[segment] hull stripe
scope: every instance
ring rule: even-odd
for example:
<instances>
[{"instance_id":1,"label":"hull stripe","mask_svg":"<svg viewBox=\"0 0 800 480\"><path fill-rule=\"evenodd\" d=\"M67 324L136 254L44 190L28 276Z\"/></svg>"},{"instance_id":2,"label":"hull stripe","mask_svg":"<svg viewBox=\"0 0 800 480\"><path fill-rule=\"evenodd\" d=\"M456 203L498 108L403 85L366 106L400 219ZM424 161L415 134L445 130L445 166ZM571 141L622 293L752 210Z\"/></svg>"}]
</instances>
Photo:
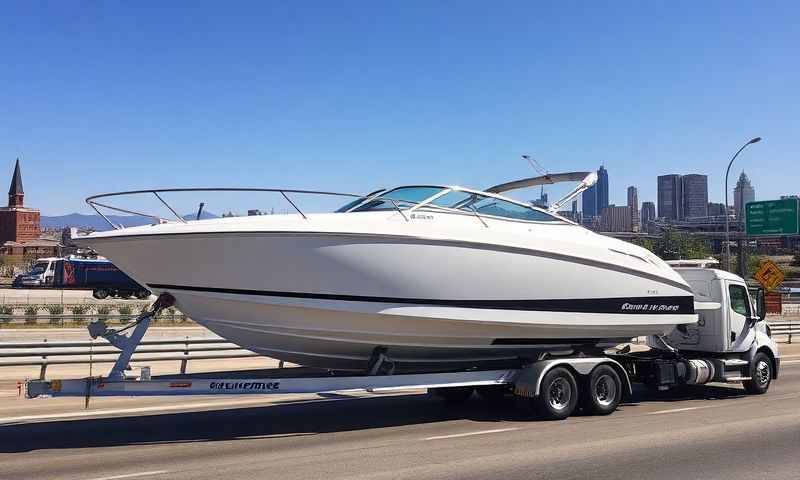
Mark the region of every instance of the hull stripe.
<instances>
[{"instance_id":1,"label":"hull stripe","mask_svg":"<svg viewBox=\"0 0 800 480\"><path fill-rule=\"evenodd\" d=\"M402 304L482 309L567 312L581 313L632 314L660 315L694 314L694 296L666 296L578 299L497 300L438 299L403 298L296 292L274 291L159 284L150 282L149 287L153 289L261 296L322 300Z\"/></svg>"}]
</instances>

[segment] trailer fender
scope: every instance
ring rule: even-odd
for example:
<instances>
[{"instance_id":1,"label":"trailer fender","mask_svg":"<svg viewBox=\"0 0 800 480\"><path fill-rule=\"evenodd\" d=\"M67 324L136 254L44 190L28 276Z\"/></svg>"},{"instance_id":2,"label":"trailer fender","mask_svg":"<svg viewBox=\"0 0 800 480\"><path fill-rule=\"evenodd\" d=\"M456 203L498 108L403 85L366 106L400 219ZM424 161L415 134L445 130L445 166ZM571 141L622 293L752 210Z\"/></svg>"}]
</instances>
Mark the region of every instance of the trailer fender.
<instances>
[{"instance_id":1,"label":"trailer fender","mask_svg":"<svg viewBox=\"0 0 800 480\"><path fill-rule=\"evenodd\" d=\"M624 385L624 389L628 394L632 394L632 385L626 371L619 362L609 358L601 357L591 357L587 358L577 358L549 359L536 362L521 369L514 381L514 393L520 396L532 398L540 394L542 378L552 369L558 366L565 366L579 376L588 376L596 366L606 364L615 369Z\"/></svg>"}]
</instances>

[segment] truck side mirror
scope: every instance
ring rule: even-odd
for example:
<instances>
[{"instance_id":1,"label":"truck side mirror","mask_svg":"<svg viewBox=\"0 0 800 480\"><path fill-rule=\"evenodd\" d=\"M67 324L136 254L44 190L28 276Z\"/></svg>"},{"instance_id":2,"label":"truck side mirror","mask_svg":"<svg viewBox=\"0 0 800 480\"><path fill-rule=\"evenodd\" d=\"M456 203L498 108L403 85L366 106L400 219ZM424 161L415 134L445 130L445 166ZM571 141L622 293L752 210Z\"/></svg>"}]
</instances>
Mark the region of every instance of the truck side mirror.
<instances>
[{"instance_id":1,"label":"truck side mirror","mask_svg":"<svg viewBox=\"0 0 800 480\"><path fill-rule=\"evenodd\" d=\"M757 308L758 320L762 321L766 318L766 305L765 292L763 288L759 288L756 295L757 304Z\"/></svg>"}]
</instances>

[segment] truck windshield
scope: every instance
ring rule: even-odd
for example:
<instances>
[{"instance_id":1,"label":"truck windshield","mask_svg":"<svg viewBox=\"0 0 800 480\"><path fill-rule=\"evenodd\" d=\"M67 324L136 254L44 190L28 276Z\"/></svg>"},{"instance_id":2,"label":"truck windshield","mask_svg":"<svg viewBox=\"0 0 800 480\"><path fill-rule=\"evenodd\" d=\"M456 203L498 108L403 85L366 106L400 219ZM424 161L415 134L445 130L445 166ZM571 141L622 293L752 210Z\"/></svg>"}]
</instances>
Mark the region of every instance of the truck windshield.
<instances>
[{"instance_id":1,"label":"truck windshield","mask_svg":"<svg viewBox=\"0 0 800 480\"><path fill-rule=\"evenodd\" d=\"M39 263L34 264L34 265L30 272L32 274L37 275L41 274L45 272L48 266L48 263L39 262Z\"/></svg>"}]
</instances>

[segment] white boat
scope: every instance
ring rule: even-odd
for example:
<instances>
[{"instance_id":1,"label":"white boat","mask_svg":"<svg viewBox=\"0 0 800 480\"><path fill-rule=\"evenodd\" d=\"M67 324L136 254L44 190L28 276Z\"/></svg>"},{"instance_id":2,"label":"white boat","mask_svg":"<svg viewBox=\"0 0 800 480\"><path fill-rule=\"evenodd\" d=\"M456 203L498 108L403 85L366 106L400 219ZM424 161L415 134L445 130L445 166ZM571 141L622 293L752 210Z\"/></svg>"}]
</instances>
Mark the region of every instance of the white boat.
<instances>
[{"instance_id":1,"label":"white boat","mask_svg":"<svg viewBox=\"0 0 800 480\"><path fill-rule=\"evenodd\" d=\"M545 351L591 349L645 335L670 333L677 324L696 323L691 288L672 268L644 248L587 230L555 213L558 206L595 182L591 174L566 199L547 210L499 194L510 189L584 178L585 172L520 180L481 191L451 186L405 186L356 198L336 212L312 214L297 209L298 213L186 221L179 217L149 225L94 233L78 240L111 260L135 280L157 294L169 291L183 313L226 339L259 354L309 366L347 370L364 370L380 351L405 370L462 368L500 362L523 362ZM140 191L101 195L86 199L91 206L113 208L97 199ZM252 189L279 192L288 199L296 190ZM143 191L158 194L187 189Z\"/></svg>"}]
</instances>

